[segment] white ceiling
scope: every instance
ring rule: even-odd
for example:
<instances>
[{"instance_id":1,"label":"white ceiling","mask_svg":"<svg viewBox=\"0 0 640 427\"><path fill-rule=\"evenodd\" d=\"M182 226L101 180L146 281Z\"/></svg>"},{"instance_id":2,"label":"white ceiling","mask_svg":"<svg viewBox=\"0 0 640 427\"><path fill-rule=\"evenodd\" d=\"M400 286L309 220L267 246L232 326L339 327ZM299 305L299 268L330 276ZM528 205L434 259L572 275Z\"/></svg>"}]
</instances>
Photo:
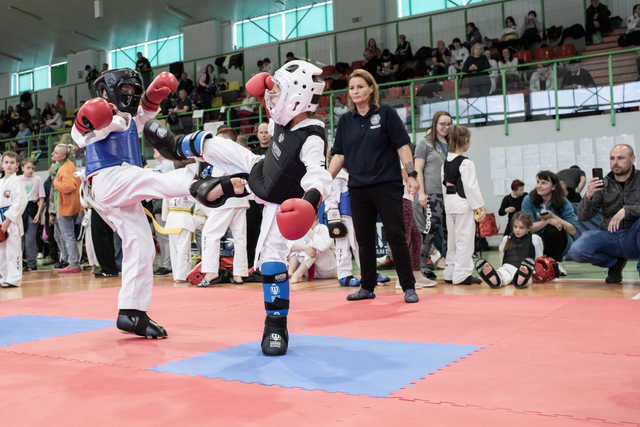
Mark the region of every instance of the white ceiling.
<instances>
[{"instance_id":1,"label":"white ceiling","mask_svg":"<svg viewBox=\"0 0 640 427\"><path fill-rule=\"evenodd\" d=\"M222 22L239 20L312 4L312 0L124 0L103 0L103 18L94 19L94 0L0 0L0 74L28 69L66 59L67 54L88 49L107 50L180 33L183 26L216 19ZM183 16L168 9L169 5L190 16ZM13 8L19 8L27 13L18 11Z\"/></svg>"}]
</instances>

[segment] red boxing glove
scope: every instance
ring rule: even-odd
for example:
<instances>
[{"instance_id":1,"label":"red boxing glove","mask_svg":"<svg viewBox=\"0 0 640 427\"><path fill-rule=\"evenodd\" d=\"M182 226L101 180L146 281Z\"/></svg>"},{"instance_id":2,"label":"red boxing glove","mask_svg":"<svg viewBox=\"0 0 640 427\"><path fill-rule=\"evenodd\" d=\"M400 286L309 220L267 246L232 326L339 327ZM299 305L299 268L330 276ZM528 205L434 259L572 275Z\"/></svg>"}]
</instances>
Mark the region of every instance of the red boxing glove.
<instances>
[{"instance_id":1,"label":"red boxing glove","mask_svg":"<svg viewBox=\"0 0 640 427\"><path fill-rule=\"evenodd\" d=\"M277 225L283 237L288 240L297 240L303 237L309 230L312 226L316 217L316 211L314 207L309 201L298 198L293 198L287 200L281 204L280 211L276 214Z\"/></svg>"},{"instance_id":2,"label":"red boxing glove","mask_svg":"<svg viewBox=\"0 0 640 427\"><path fill-rule=\"evenodd\" d=\"M263 106L268 115L268 110L265 105L264 96L266 89L270 90L274 87L274 83L270 74L266 72L261 72L252 77L245 85L245 88L248 94L256 98Z\"/></svg>"},{"instance_id":3,"label":"red boxing glove","mask_svg":"<svg viewBox=\"0 0 640 427\"><path fill-rule=\"evenodd\" d=\"M0 229L0 242L4 242L8 237L8 232L2 231L2 229Z\"/></svg>"},{"instance_id":4,"label":"red boxing glove","mask_svg":"<svg viewBox=\"0 0 640 427\"><path fill-rule=\"evenodd\" d=\"M76 116L74 123L75 127L82 135L84 135L94 130L102 129L108 126L112 122L113 116L116 112L114 106L102 98L93 98L84 103L80 108Z\"/></svg>"},{"instance_id":5,"label":"red boxing glove","mask_svg":"<svg viewBox=\"0 0 640 427\"><path fill-rule=\"evenodd\" d=\"M156 77L146 90L142 100L142 106L145 111L156 111L158 108L161 101L167 97L171 92L175 92L178 86L178 82L175 76L169 72L162 72Z\"/></svg>"}]
</instances>

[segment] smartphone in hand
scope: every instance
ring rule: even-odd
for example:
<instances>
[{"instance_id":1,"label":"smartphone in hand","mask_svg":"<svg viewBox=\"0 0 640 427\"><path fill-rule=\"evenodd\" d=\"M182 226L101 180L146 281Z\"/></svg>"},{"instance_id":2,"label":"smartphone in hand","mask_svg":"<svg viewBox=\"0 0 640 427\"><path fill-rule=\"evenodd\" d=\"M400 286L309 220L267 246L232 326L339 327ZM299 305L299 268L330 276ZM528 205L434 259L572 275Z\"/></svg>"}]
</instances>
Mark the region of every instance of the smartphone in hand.
<instances>
[{"instance_id":1,"label":"smartphone in hand","mask_svg":"<svg viewBox=\"0 0 640 427\"><path fill-rule=\"evenodd\" d=\"M592 171L592 176L594 179L597 178L601 180L603 179L603 169L601 168L593 168Z\"/></svg>"}]
</instances>

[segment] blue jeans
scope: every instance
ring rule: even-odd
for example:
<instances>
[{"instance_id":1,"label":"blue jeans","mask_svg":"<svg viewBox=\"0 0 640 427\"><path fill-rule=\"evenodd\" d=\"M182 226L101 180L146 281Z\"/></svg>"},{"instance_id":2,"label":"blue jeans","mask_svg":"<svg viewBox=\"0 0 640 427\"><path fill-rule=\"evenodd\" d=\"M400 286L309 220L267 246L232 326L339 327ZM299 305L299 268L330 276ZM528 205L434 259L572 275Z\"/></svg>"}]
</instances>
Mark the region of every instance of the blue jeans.
<instances>
[{"instance_id":1,"label":"blue jeans","mask_svg":"<svg viewBox=\"0 0 640 427\"><path fill-rule=\"evenodd\" d=\"M76 215L72 216L63 216L57 215L57 221L62 237L62 243L66 250L67 256L66 260L71 267L75 268L79 268L79 256L77 242L75 236L75 223Z\"/></svg>"},{"instance_id":2,"label":"blue jeans","mask_svg":"<svg viewBox=\"0 0 640 427\"><path fill-rule=\"evenodd\" d=\"M598 212L589 220L585 221L579 221L576 226L576 234L574 235L574 239L578 239L581 235L587 231L592 230L600 230L600 226L603 221L602 213ZM572 203L573 206L576 213L578 212L578 203Z\"/></svg>"},{"instance_id":3,"label":"blue jeans","mask_svg":"<svg viewBox=\"0 0 640 427\"><path fill-rule=\"evenodd\" d=\"M590 230L583 233L580 238L574 242L569 251L567 258L573 261L584 263L590 263L597 266L610 268L617 262L618 258L631 259L640 259L640 220L636 220L632 227L614 232L610 232L605 230Z\"/></svg>"}]
</instances>

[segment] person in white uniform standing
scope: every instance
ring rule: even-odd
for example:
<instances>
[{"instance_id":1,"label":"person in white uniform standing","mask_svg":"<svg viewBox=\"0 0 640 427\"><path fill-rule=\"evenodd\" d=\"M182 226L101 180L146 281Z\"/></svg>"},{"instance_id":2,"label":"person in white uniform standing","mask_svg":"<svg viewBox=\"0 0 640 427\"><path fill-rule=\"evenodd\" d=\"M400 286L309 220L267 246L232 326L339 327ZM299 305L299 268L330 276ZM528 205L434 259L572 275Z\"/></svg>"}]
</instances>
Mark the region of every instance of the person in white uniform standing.
<instances>
[{"instance_id":1,"label":"person in white uniform standing","mask_svg":"<svg viewBox=\"0 0 640 427\"><path fill-rule=\"evenodd\" d=\"M89 203L121 237L123 254L122 271L122 285L118 300L118 313L116 325L118 329L149 338L167 338L167 331L147 315L152 292L153 276L154 245L150 230L141 202L146 199L161 199L190 195L189 188L194 178L193 172L186 168L160 174L150 169L143 169L138 129L158 114L160 101L177 88L177 78L168 72L161 72L144 91L139 72L126 68L104 72L94 83L97 97L88 101L79 109L71 132L73 140L86 151L86 171ZM221 188L213 188L208 195L212 199L223 193ZM232 182L240 188L246 183L239 179Z\"/></svg>"},{"instance_id":2,"label":"person in white uniform standing","mask_svg":"<svg viewBox=\"0 0 640 427\"><path fill-rule=\"evenodd\" d=\"M0 288L17 287L21 285L22 273L22 244L23 226L22 215L27 203L27 197L21 177L16 175L18 168L17 153L8 151L3 154L1 159L4 176L0 181L0 276Z\"/></svg>"},{"instance_id":3,"label":"person in white uniform standing","mask_svg":"<svg viewBox=\"0 0 640 427\"><path fill-rule=\"evenodd\" d=\"M145 138L166 158L198 157L235 175L198 181L191 189L197 200L206 200L205 193L221 184L225 193L214 205L222 205L228 197L237 196L228 182L233 177L248 177L248 183L257 200L265 204L260 234L256 250L263 279L263 288L267 313L261 346L264 355L284 355L288 347L287 317L289 306L289 286L286 263L288 249L286 240L296 240L305 235L314 222L321 200L329 194L332 178L325 167L326 140L323 122L309 117L308 112L314 112L324 88L320 68L301 60L287 62L271 76L267 73L259 73L246 83L247 92L263 103L272 120L269 125L273 127L273 141L264 156L256 155L230 140L214 136L208 132L198 132L186 138L179 138L170 134L161 122L151 121L144 127Z\"/></svg>"}]
</instances>

